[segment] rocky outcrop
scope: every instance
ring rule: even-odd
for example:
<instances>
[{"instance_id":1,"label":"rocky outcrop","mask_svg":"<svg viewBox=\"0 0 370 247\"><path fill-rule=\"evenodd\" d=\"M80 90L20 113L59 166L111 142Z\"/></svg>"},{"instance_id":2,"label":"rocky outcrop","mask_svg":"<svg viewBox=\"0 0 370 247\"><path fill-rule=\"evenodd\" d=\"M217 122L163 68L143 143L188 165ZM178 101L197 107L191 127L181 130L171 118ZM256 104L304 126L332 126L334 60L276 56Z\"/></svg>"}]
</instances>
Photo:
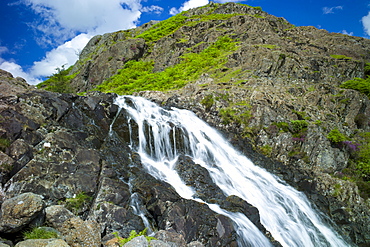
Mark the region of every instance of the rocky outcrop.
<instances>
[{"instance_id":1,"label":"rocky outcrop","mask_svg":"<svg viewBox=\"0 0 370 247\"><path fill-rule=\"evenodd\" d=\"M141 218L144 214L154 232L162 230L176 234L189 246L236 246L237 238L233 223L225 216L216 214L205 204L181 198L169 184L157 180L146 173L142 166L140 157L129 148L130 138L128 127L124 110L120 112L114 103L115 94L90 93L86 96L79 96L41 91L28 91L8 98L2 98L1 116L8 120L0 123L4 131L1 138L8 140L9 144L2 152L3 159L11 161L12 167L4 173L2 201L1 234L12 231L11 240L19 241L19 230L38 225L45 225L58 231L66 243L71 246L81 246L89 241L91 246L97 246L101 243L116 243L113 233L117 233L122 237L128 237L132 230L141 231L149 225ZM230 132L231 141L248 155L257 164L274 172L296 187L302 189L323 212L331 216L347 235L360 244L366 237L367 219L358 217L368 210L356 195L356 191L348 191L348 197L338 198L331 196L330 191L338 180L324 177L325 173L318 173L298 167L293 168L286 164L275 162L255 152L249 142L244 139L238 139ZM176 168L186 183L197 188L197 194L200 198L207 197L229 211L244 213L263 232L270 237L260 222L258 210L246 202L235 196L226 197L213 185L208 173L185 156L180 156ZM203 105L190 98L181 95L179 90L177 96L168 97L167 106L177 105L181 107L197 106L197 113L215 121L221 121L217 115L207 114ZM349 196L351 201L359 200L358 204L353 204L351 213L343 210L341 200L348 200ZM157 99L164 94L147 93L149 97L155 94ZM33 207L28 206L23 210L18 210L23 205L40 205ZM157 238L162 241L177 242L173 239ZM351 183L343 183L343 188L349 188ZM176 244L171 246L184 246L182 240ZM35 200L18 199L31 196ZM25 215L19 223L17 215ZM207 189L202 187L206 183L210 184ZM159 241L152 244L164 244ZM225 125L218 123L219 128ZM16 129L12 126L23 126ZM138 215L138 209L143 214ZM280 246L272 240L275 246Z\"/></svg>"},{"instance_id":2,"label":"rocky outcrop","mask_svg":"<svg viewBox=\"0 0 370 247\"><path fill-rule=\"evenodd\" d=\"M3 172L0 226L0 235L16 242L20 241L23 230L42 225L55 229L69 246L99 246L115 237L112 233L116 233L123 237L129 237L132 230L141 231L147 226L137 211L143 212L155 232L161 230L170 232L158 233L158 242L153 242L158 246L166 246L167 242L174 246L216 246L234 246L236 242L235 228L229 218L215 213L204 204L181 198L169 184L156 180L143 170L140 159L136 154L131 152L125 127L126 117L113 102L115 95L109 94L93 93L83 97L42 91L29 91L12 96L10 101L6 96L1 98L2 106L0 114L5 121L0 121L0 127L3 131L0 137L8 142L7 147L1 151L2 163L9 162L9 168ZM26 240L17 244L21 246L29 245L52 246L60 240ZM114 119L116 124L111 125Z\"/></svg>"}]
</instances>

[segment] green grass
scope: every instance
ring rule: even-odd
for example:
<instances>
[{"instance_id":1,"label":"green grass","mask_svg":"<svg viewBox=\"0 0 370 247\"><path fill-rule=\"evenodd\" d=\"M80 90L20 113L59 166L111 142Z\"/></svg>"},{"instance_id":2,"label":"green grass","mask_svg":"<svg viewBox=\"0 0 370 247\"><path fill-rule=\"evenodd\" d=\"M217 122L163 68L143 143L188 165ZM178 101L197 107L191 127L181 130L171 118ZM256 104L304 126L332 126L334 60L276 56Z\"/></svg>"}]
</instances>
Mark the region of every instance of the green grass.
<instances>
[{"instance_id":1,"label":"green grass","mask_svg":"<svg viewBox=\"0 0 370 247\"><path fill-rule=\"evenodd\" d=\"M289 132L289 124L285 122L275 122L271 124L276 126L277 126L277 127L279 130L279 132Z\"/></svg>"},{"instance_id":2,"label":"green grass","mask_svg":"<svg viewBox=\"0 0 370 247\"><path fill-rule=\"evenodd\" d=\"M57 232L49 231L41 227L36 227L32 229L32 230L24 232L23 235L24 239L44 239L57 238L58 236Z\"/></svg>"},{"instance_id":3,"label":"green grass","mask_svg":"<svg viewBox=\"0 0 370 247\"><path fill-rule=\"evenodd\" d=\"M336 55L334 54L329 56L333 57L331 58L342 60L352 60L352 58L350 57L348 57L344 55Z\"/></svg>"},{"instance_id":4,"label":"green grass","mask_svg":"<svg viewBox=\"0 0 370 247\"><path fill-rule=\"evenodd\" d=\"M135 92L150 90L159 91L164 91L174 89L178 89L184 86L189 82L197 80L202 73L214 73L227 62L227 55L232 51L237 50L237 43L227 36L221 37L214 43L199 53L187 53L181 56L181 61L179 64L166 68L164 71L153 73L154 63L153 61L130 61L126 63L123 69L119 70L117 74L113 76L94 89L105 92L112 92L123 95L124 94L131 94Z\"/></svg>"},{"instance_id":5,"label":"green grass","mask_svg":"<svg viewBox=\"0 0 370 247\"><path fill-rule=\"evenodd\" d=\"M149 42L152 41L156 41L162 38L163 37L168 35L174 32L179 28L185 24L185 21L189 18L182 14L178 14L166 20L160 22L154 25L148 30L139 35L138 35L134 38L142 38Z\"/></svg>"}]
</instances>

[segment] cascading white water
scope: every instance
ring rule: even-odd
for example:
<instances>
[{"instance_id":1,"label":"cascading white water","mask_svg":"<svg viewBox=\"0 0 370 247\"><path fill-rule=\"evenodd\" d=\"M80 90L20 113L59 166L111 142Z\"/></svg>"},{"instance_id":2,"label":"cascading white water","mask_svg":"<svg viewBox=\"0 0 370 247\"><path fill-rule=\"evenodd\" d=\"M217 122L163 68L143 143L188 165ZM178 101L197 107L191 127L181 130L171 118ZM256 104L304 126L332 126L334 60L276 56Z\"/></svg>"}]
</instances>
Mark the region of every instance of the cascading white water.
<instances>
[{"instance_id":1,"label":"cascading white water","mask_svg":"<svg viewBox=\"0 0 370 247\"><path fill-rule=\"evenodd\" d=\"M284 246L314 247L321 246L349 246L335 231L323 223L318 214L311 206L304 194L287 185L278 178L265 170L256 166L247 158L234 149L219 133L197 117L191 111L177 109L165 110L155 104L140 97L126 96L119 96L115 103L125 110L129 117L128 122L135 121L138 129L139 140L131 143L133 149L140 154L141 160L145 168L151 175L172 185L180 196L187 199L202 201L194 196L194 190L184 184L174 167L179 154L177 145L181 139L181 152L190 157L198 164L207 169L214 182L223 191L226 196L233 195L238 196L259 209L261 222L274 238ZM243 214L227 212L216 205L208 205L215 212L229 216L238 227L239 241L239 246L270 246L268 240Z\"/></svg>"}]
</instances>

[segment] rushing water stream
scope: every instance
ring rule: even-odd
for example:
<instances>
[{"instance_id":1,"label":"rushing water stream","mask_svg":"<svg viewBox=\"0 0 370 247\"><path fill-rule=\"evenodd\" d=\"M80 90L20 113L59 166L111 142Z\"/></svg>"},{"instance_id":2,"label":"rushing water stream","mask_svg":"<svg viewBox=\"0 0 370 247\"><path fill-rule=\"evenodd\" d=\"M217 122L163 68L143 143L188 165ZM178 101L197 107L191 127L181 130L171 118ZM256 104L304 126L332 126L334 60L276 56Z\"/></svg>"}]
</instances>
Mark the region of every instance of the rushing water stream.
<instances>
[{"instance_id":1,"label":"rushing water stream","mask_svg":"<svg viewBox=\"0 0 370 247\"><path fill-rule=\"evenodd\" d=\"M349 246L334 230L324 224L319 215L311 206L304 194L296 190L265 170L255 165L247 158L234 149L219 133L197 117L191 111L176 109L166 110L159 107L155 104L142 98L130 96L119 96L115 103L125 110L129 116L127 120L131 125L134 121L138 129L138 138L131 138L131 148L140 154L141 160L147 172L153 176L172 185L180 196L184 198L204 202L200 199L195 197L194 189L184 183L174 168L178 155L182 153L192 158L194 162L207 169L213 180L226 196L233 195L238 196L259 209L261 222L277 241L286 247ZM213 211L227 216L232 219L238 230L239 239L238 240L239 246L270 246L269 240L243 214L227 212L214 204L208 204Z\"/></svg>"}]
</instances>

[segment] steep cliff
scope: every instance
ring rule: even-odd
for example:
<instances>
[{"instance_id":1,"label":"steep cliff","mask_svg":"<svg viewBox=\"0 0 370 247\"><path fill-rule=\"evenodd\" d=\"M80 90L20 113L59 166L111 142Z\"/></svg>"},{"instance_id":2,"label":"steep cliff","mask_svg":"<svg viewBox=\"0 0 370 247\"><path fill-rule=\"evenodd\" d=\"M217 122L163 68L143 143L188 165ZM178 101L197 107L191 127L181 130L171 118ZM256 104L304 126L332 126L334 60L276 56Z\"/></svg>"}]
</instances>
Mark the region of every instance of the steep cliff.
<instances>
[{"instance_id":1,"label":"steep cliff","mask_svg":"<svg viewBox=\"0 0 370 247\"><path fill-rule=\"evenodd\" d=\"M187 11L162 22L150 22L138 28L94 37L80 54L80 59L73 67L43 83L38 87L56 91L82 93L93 90L123 94L136 94L150 99L166 107L174 106L191 110L211 125L222 131L234 145L244 152L258 165L266 168L306 194L316 206L334 221L345 235L350 237L358 246L366 246L370 239L370 156L369 133L370 103L367 96L357 91L340 87L342 83L356 77L365 79L369 72L366 67L370 59L370 40L329 32L311 27L295 27L282 18L272 16L258 8L232 3L211 5ZM46 103L40 99L52 97L55 102L39 116L62 123L52 135L60 134L59 140L67 140L64 127L78 139L79 132L88 133L92 132L94 137L83 136L90 144L85 143L80 147L66 147L61 149L72 150L74 159L79 159L82 148L102 149L105 144L100 129L94 129L97 120L87 122L86 129L75 132L79 125L72 116L81 117L81 113L73 113L71 106L81 104L81 111L91 108L94 113L84 113L93 119L97 117L112 114L106 106L111 105L103 94L90 94L87 98L68 95L55 96L50 93L39 93L15 98L20 102L29 102L20 108ZM11 141L33 137L28 145L41 145L40 133L46 138L46 131L28 123L39 135L21 134L10 128L5 133L18 133ZM102 122L100 127L107 135L107 126L112 119ZM101 173L101 161L97 158L91 161ZM22 181L17 192L26 192ZM147 201L157 196L158 191L154 190ZM4 172L4 182L13 175ZM116 210L109 204L104 204L106 210ZM33 121L41 126L47 121ZM106 229L116 229L115 222ZM96 188L91 188L90 193L96 195ZM104 219L104 215L93 216L97 219ZM115 161L124 157L113 157ZM52 198L60 198L59 193ZM106 108L103 115L101 107ZM22 133L28 133L27 127Z\"/></svg>"}]
</instances>

